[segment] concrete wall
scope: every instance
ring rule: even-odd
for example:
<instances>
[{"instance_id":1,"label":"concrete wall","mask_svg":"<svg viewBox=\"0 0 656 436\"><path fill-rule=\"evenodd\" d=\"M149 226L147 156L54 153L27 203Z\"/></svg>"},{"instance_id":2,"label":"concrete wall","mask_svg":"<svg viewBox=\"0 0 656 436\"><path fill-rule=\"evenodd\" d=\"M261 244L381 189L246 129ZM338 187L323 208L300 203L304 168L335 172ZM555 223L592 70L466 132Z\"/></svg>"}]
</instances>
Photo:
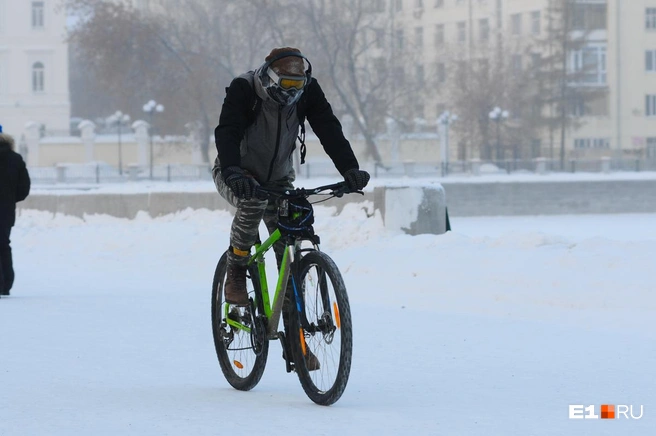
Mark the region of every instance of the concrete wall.
<instances>
[{"instance_id":1,"label":"concrete wall","mask_svg":"<svg viewBox=\"0 0 656 436\"><path fill-rule=\"evenodd\" d=\"M453 217L460 216L530 215L587 214L630 213L656 213L656 180L616 180L612 181L525 182L495 183L443 183L446 192L449 215Z\"/></svg>"}]
</instances>

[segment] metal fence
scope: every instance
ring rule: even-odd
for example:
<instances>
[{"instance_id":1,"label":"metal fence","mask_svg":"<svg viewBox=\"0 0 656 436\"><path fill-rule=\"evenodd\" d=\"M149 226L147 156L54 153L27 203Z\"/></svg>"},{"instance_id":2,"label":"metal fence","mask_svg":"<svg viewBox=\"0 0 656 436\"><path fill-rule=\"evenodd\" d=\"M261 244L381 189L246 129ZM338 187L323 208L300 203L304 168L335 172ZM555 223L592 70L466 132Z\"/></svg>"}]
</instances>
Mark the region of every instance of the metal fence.
<instances>
[{"instance_id":1,"label":"metal fence","mask_svg":"<svg viewBox=\"0 0 656 436\"><path fill-rule=\"evenodd\" d=\"M94 184L107 183L116 183L149 180L173 182L178 181L211 180L211 169L209 165L193 165L177 164L155 165L152 169L152 174L149 166L130 165L121 171L116 167L101 163L94 163L90 164L68 165L59 165L55 167L30 167L29 170L32 181L37 184L74 183Z\"/></svg>"}]
</instances>

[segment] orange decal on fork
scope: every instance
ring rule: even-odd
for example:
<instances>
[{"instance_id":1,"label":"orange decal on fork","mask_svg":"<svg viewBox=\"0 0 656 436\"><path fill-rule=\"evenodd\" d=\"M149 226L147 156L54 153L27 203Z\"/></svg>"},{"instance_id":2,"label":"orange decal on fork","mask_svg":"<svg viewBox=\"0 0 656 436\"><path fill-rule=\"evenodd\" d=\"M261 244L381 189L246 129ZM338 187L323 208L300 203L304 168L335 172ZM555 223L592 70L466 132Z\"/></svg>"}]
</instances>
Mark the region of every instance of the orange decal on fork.
<instances>
[{"instance_id":1,"label":"orange decal on fork","mask_svg":"<svg viewBox=\"0 0 656 436\"><path fill-rule=\"evenodd\" d=\"M339 311L338 307L336 302L333 302L333 307L335 315L335 319L336 325L338 329L341 327L341 323Z\"/></svg>"},{"instance_id":2,"label":"orange decal on fork","mask_svg":"<svg viewBox=\"0 0 656 436\"><path fill-rule=\"evenodd\" d=\"M300 336L300 338L299 336L302 352L304 356L307 355L306 344L304 338L304 333L302 328L299 328Z\"/></svg>"}]
</instances>

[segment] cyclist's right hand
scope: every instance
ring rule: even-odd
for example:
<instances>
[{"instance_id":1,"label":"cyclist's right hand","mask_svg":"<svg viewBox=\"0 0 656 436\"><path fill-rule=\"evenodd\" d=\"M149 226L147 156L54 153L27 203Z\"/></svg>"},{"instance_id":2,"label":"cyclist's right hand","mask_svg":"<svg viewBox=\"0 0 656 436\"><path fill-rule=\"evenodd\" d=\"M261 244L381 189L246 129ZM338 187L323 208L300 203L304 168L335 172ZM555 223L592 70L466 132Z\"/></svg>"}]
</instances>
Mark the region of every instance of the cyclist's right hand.
<instances>
[{"instance_id":1,"label":"cyclist's right hand","mask_svg":"<svg viewBox=\"0 0 656 436\"><path fill-rule=\"evenodd\" d=\"M259 185L252 176L248 175L242 168L235 166L230 166L222 172L225 184L234 192L235 196L241 199L250 200L253 196L255 188Z\"/></svg>"}]
</instances>

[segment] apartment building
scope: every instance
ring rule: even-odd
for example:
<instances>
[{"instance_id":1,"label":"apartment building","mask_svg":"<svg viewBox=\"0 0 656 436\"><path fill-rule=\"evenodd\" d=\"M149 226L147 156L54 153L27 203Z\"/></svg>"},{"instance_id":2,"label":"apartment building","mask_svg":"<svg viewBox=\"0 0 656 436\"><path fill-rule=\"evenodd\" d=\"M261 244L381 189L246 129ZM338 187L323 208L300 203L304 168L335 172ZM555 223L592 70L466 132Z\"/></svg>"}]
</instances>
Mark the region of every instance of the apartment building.
<instances>
[{"instance_id":1,"label":"apartment building","mask_svg":"<svg viewBox=\"0 0 656 436\"><path fill-rule=\"evenodd\" d=\"M592 87L599 91L595 101L580 105L574 104L568 110L568 116L576 119L566 133L566 155L573 157L593 157L603 155L618 157L630 156L656 158L656 0L572 0L569 18L573 36L586 41L568 54L568 69L581 72L578 86ZM524 68L531 63L531 55L521 49L542 36L550 26L562 24L550 22L549 6L553 0L391 0L392 44L400 45L395 39L404 38L404 49L418 51L424 64L415 67L422 72L428 71L428 65L436 65L435 72L441 82L448 80L445 63L453 59L444 56L444 51L456 49L460 57L473 59L486 52L489 63L509 52L509 45L513 45L514 53L509 61L514 68ZM435 119L442 111L450 109L448 99L425 103L424 116L427 120ZM526 138L541 144L541 155L548 156L548 143L555 140L545 132L540 138ZM451 149L450 156L457 158L458 152Z\"/></svg>"},{"instance_id":2,"label":"apartment building","mask_svg":"<svg viewBox=\"0 0 656 436\"><path fill-rule=\"evenodd\" d=\"M59 0L0 0L0 122L6 132L12 134L18 141L25 132L25 127L28 122L40 123L42 131L67 134L69 130L70 111L68 61L68 49L66 41L66 16L59 6Z\"/></svg>"}]
</instances>

